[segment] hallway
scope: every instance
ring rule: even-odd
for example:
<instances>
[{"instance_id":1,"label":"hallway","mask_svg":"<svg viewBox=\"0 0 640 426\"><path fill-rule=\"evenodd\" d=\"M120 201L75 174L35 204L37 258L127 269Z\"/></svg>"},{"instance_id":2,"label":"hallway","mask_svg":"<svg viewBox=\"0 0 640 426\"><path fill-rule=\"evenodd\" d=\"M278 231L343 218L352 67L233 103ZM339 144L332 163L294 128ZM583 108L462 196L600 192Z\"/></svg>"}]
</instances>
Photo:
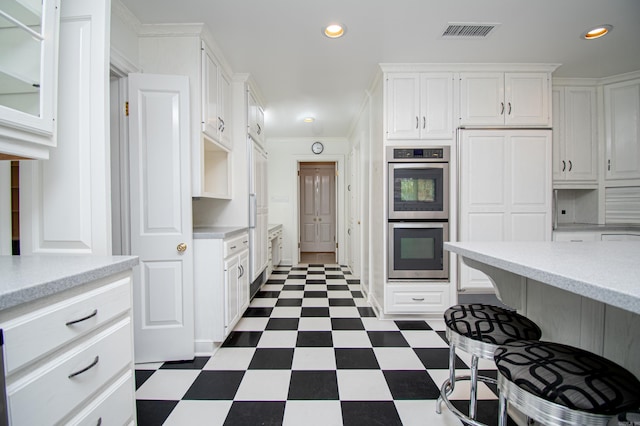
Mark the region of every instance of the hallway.
<instances>
[{"instance_id":1,"label":"hallway","mask_svg":"<svg viewBox=\"0 0 640 426\"><path fill-rule=\"evenodd\" d=\"M434 413L439 385L447 377L448 348L442 331L435 331L426 321L379 321L364 298L358 280L352 278L347 267L329 264L301 264L295 267L278 267L256 296L241 320L214 357L198 357L192 362L136 365L138 425L324 425L460 425L459 421L444 408L441 416ZM497 398L489 388L480 384L479 421L496 424ZM459 409L466 411L468 386L460 385L452 398ZM461 370L468 369L469 359L462 355L457 364ZM482 374L495 374L491 366L481 361Z\"/></svg>"}]
</instances>

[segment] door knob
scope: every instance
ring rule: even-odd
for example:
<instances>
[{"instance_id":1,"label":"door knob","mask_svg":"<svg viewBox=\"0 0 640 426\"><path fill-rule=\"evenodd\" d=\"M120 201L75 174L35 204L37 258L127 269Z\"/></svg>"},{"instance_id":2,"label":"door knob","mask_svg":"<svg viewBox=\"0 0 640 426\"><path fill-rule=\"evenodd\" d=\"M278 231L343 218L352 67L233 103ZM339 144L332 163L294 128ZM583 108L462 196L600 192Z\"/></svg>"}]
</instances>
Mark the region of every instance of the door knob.
<instances>
[{"instance_id":1,"label":"door knob","mask_svg":"<svg viewBox=\"0 0 640 426\"><path fill-rule=\"evenodd\" d=\"M318 217L318 221L321 221L323 219L319 218Z\"/></svg>"},{"instance_id":2,"label":"door knob","mask_svg":"<svg viewBox=\"0 0 640 426\"><path fill-rule=\"evenodd\" d=\"M185 243L179 243L176 248L178 252L182 253L186 251L187 247L187 244Z\"/></svg>"}]
</instances>

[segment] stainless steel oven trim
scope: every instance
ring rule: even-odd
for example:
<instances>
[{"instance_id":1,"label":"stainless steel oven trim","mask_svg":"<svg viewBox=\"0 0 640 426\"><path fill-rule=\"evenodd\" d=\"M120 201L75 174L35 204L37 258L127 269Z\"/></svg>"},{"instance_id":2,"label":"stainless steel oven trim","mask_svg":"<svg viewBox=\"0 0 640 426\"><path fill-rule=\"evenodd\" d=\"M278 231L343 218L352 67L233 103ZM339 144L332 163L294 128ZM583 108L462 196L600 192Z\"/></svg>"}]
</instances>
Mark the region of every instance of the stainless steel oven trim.
<instances>
[{"instance_id":1,"label":"stainless steel oven trim","mask_svg":"<svg viewBox=\"0 0 640 426\"><path fill-rule=\"evenodd\" d=\"M450 185L450 172L449 163L422 162L410 163L394 163L390 162L388 165L388 215L389 220L408 219L449 219L449 195L451 190ZM443 169L443 211L419 211L397 212L393 211L394 199L393 189L394 185L394 175L393 171L396 169L437 169Z\"/></svg>"},{"instance_id":2,"label":"stainless steel oven trim","mask_svg":"<svg viewBox=\"0 0 640 426\"><path fill-rule=\"evenodd\" d=\"M449 278L449 251L443 249L443 269L438 271L429 270L427 271L394 271L394 250L393 231L398 228L421 229L443 229L443 242L449 242L449 226L448 222L388 222L388 268L387 275L389 281L398 280L445 280Z\"/></svg>"}]
</instances>

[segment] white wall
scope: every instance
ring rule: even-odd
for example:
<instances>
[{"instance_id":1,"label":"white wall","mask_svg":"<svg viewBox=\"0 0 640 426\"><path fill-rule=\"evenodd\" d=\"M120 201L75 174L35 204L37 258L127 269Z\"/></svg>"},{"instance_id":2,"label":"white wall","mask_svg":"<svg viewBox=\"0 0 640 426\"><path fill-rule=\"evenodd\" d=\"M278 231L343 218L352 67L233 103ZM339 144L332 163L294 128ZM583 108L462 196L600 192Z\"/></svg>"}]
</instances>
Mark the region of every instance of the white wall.
<instances>
[{"instance_id":1,"label":"white wall","mask_svg":"<svg viewBox=\"0 0 640 426\"><path fill-rule=\"evenodd\" d=\"M128 63L132 65L126 68L136 68L139 61L138 39L137 36L141 25L138 19L118 0L112 0L111 5L111 62L119 66L123 65L123 63Z\"/></svg>"},{"instance_id":2,"label":"white wall","mask_svg":"<svg viewBox=\"0 0 640 426\"><path fill-rule=\"evenodd\" d=\"M339 246L338 253L340 263L344 263L344 241L346 217L345 180L345 163L349 149L349 145L346 139L303 138L299 139L267 140L268 164L268 170L269 224L283 224L283 255L282 264L295 264L298 260L298 251L297 247L298 237L298 191L297 162L314 162L334 161L338 163L337 192L337 215L338 221L336 229ZM319 140L323 143L325 148L323 153L315 156L311 151L311 145L315 140Z\"/></svg>"}]
</instances>

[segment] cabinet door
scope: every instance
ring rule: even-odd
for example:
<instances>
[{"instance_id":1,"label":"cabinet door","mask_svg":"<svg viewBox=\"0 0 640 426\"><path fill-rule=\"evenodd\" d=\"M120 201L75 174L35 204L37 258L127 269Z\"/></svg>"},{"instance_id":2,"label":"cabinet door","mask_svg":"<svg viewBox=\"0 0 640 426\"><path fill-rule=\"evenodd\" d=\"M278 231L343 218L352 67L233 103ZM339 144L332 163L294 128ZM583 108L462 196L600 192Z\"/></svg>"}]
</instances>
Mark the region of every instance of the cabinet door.
<instances>
[{"instance_id":1,"label":"cabinet door","mask_svg":"<svg viewBox=\"0 0 640 426\"><path fill-rule=\"evenodd\" d=\"M460 120L460 124L465 125L504 125L505 121L504 116L506 107L504 100L504 73L494 73L485 72L481 73L461 73L460 78L461 101Z\"/></svg>"},{"instance_id":2,"label":"cabinet door","mask_svg":"<svg viewBox=\"0 0 640 426\"><path fill-rule=\"evenodd\" d=\"M224 262L225 308L225 336L229 333L239 317L239 281L240 269L239 256L233 256Z\"/></svg>"},{"instance_id":3,"label":"cabinet door","mask_svg":"<svg viewBox=\"0 0 640 426\"><path fill-rule=\"evenodd\" d=\"M453 96L453 85L452 74L448 73L440 74L422 74L420 78L420 135L421 139L449 139L453 137L453 129L452 118L453 110L452 106Z\"/></svg>"},{"instance_id":4,"label":"cabinet door","mask_svg":"<svg viewBox=\"0 0 640 426\"><path fill-rule=\"evenodd\" d=\"M605 107L607 166L606 179L640 179L640 80L634 81L615 84L605 86Z\"/></svg>"},{"instance_id":5,"label":"cabinet door","mask_svg":"<svg viewBox=\"0 0 640 426\"><path fill-rule=\"evenodd\" d=\"M547 73L506 73L504 80L505 85L504 116L504 124L511 126L525 126L529 125L542 126L550 126L549 101L549 77Z\"/></svg>"},{"instance_id":6,"label":"cabinet door","mask_svg":"<svg viewBox=\"0 0 640 426\"><path fill-rule=\"evenodd\" d=\"M565 152L565 120L563 112L565 109L565 95L564 88L554 88L552 91L552 110L553 118L552 141L553 146L552 159L553 181L561 181L565 180L567 166Z\"/></svg>"},{"instance_id":7,"label":"cabinet door","mask_svg":"<svg viewBox=\"0 0 640 426\"><path fill-rule=\"evenodd\" d=\"M213 56L203 42L202 50L202 131L215 140L219 140L220 115L219 108L219 87L218 80L219 72L218 65Z\"/></svg>"},{"instance_id":8,"label":"cabinet door","mask_svg":"<svg viewBox=\"0 0 640 426\"><path fill-rule=\"evenodd\" d=\"M264 112L262 108L258 103L250 89L248 92L248 131L252 138L262 146L263 146L264 131Z\"/></svg>"},{"instance_id":9,"label":"cabinet door","mask_svg":"<svg viewBox=\"0 0 640 426\"><path fill-rule=\"evenodd\" d=\"M420 110L420 91L419 93L420 81L419 74L415 73L408 74L395 74L389 77L387 81L387 92L388 96L387 109L387 139L419 139L421 127Z\"/></svg>"},{"instance_id":10,"label":"cabinet door","mask_svg":"<svg viewBox=\"0 0 640 426\"><path fill-rule=\"evenodd\" d=\"M229 79L225 74L221 72L218 79L219 87L218 109L219 113L219 121L218 126L220 138L220 142L229 149L232 149L231 134L231 113L230 109L231 101L231 87Z\"/></svg>"},{"instance_id":11,"label":"cabinet door","mask_svg":"<svg viewBox=\"0 0 640 426\"><path fill-rule=\"evenodd\" d=\"M566 176L567 180L596 181L598 173L597 166L596 112L596 93L595 88L588 87L584 88L567 87L565 91L564 113L565 125L564 140L565 150Z\"/></svg>"},{"instance_id":12,"label":"cabinet door","mask_svg":"<svg viewBox=\"0 0 640 426\"><path fill-rule=\"evenodd\" d=\"M244 250L239 256L239 267L240 271L238 287L239 293L239 304L240 308L239 315L242 315L248 306L250 299L249 265L249 254L248 250Z\"/></svg>"}]
</instances>

